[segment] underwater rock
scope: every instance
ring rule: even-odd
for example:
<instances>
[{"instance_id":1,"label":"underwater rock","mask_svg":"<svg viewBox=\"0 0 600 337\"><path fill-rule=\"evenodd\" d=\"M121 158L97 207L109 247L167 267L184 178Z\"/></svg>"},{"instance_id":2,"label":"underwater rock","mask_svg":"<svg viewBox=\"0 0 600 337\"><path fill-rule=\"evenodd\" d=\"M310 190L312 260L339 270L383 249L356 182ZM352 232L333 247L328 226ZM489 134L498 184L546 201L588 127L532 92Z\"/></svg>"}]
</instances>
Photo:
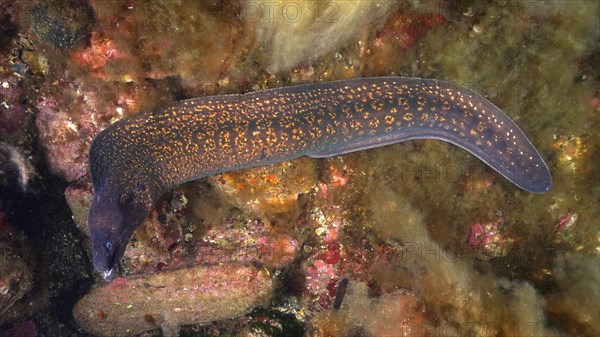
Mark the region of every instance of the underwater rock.
<instances>
[{"instance_id":1,"label":"underwater rock","mask_svg":"<svg viewBox=\"0 0 600 337\"><path fill-rule=\"evenodd\" d=\"M66 49L72 49L78 45L85 43L92 27L95 15L94 11L87 1L74 1L41 1L31 2L32 6L28 10L27 14L30 27L42 42L49 43L57 48Z\"/></svg>"},{"instance_id":2,"label":"underwater rock","mask_svg":"<svg viewBox=\"0 0 600 337\"><path fill-rule=\"evenodd\" d=\"M39 293L35 281L34 272L36 265L32 249L25 236L13 229L9 228L4 228L7 224L3 214L0 210L0 325L28 316L38 310L46 302L46 297Z\"/></svg>"},{"instance_id":3,"label":"underwater rock","mask_svg":"<svg viewBox=\"0 0 600 337\"><path fill-rule=\"evenodd\" d=\"M200 265L207 265L227 263L248 264L258 265L271 269L283 268L297 256L299 244L295 239L285 234L270 233L261 224L253 224L246 228L211 229L203 233L201 237L183 234L170 245L161 247L158 241L161 234L157 230L151 231L146 228L141 228L136 232L135 237L127 248L123 260L126 272L132 274L146 274L158 271L172 270ZM178 233L187 232L184 225ZM150 227L148 221L143 227ZM159 223L152 227L161 226Z\"/></svg>"},{"instance_id":4,"label":"underwater rock","mask_svg":"<svg viewBox=\"0 0 600 337\"><path fill-rule=\"evenodd\" d=\"M79 63L91 70L91 75L103 78L106 76L102 71L111 61L125 57L122 52L118 49L116 47L113 40L107 38L102 36L97 32L92 32L89 47L75 52L71 55L74 63Z\"/></svg>"},{"instance_id":5,"label":"underwater rock","mask_svg":"<svg viewBox=\"0 0 600 337\"><path fill-rule=\"evenodd\" d=\"M194 184L184 193L177 190L172 192L160 202L148 218L135 232L125 252L122 265L126 275L135 275L193 267L199 265L226 263L257 264L270 269L279 269L284 267L296 257L300 246L297 240L288 234L273 232L261 222L245 218L237 219L241 222L232 225L223 225L215 224L215 228L207 228L199 223L200 219L188 216L189 208L198 207L193 203L189 203L185 193L194 193ZM73 215L73 219L82 233L89 237L89 230L87 224L87 216L92 196L90 179L86 176L69 184L65 191L65 197Z\"/></svg>"},{"instance_id":6,"label":"underwater rock","mask_svg":"<svg viewBox=\"0 0 600 337\"><path fill-rule=\"evenodd\" d=\"M159 271L173 270L201 265L226 263L255 264L271 269L279 269L284 267L296 257L300 246L297 240L288 234L270 231L262 222L249 219L241 219L242 222L233 226L218 226L208 229L198 224L196 219L191 219L187 216L188 206L185 195L177 191L159 203L157 208L135 232L127 247L122 262L123 269L127 275L147 274ZM74 219L82 232L89 236L86 219L91 197L91 187L87 179L81 179L70 184L64 194L72 210Z\"/></svg>"},{"instance_id":7,"label":"underwater rock","mask_svg":"<svg viewBox=\"0 0 600 337\"><path fill-rule=\"evenodd\" d=\"M313 235L303 243L304 252L307 256L299 265L299 275L294 275L296 281L289 277L285 281L286 285L300 293L299 308L286 308L301 317L305 315L309 317L331 309L341 280L347 278L351 283L360 282L370 285L373 294L387 293L397 288L399 282L383 282L382 271L394 270L406 258L403 252L404 247L378 239L357 229L357 220L351 195L355 193L357 176L363 176L351 162L340 158L328 160L325 168L321 173L317 191L309 202L306 220L303 230Z\"/></svg>"},{"instance_id":8,"label":"underwater rock","mask_svg":"<svg viewBox=\"0 0 600 337\"><path fill-rule=\"evenodd\" d=\"M557 164L558 168L567 172L578 173L585 164L585 160L588 159L588 145L582 137L576 136L566 136L562 135L557 137L552 146L556 149Z\"/></svg>"},{"instance_id":9,"label":"underwater rock","mask_svg":"<svg viewBox=\"0 0 600 337\"><path fill-rule=\"evenodd\" d=\"M113 113L108 109L116 105L105 96L110 96L112 92L100 97L101 88L74 80L70 85L65 87L63 91L51 94L41 94L38 98L36 104L37 112L35 122L37 129L40 144L44 151L51 172L69 181L73 181L82 177L87 174L88 166L88 154L91 141L99 131L109 125Z\"/></svg>"},{"instance_id":10,"label":"underwater rock","mask_svg":"<svg viewBox=\"0 0 600 337\"><path fill-rule=\"evenodd\" d=\"M209 182L229 201L238 207L249 210L262 217L266 220L279 216L293 216L297 211L299 194L307 193L316 186L317 180L316 161L307 157L297 159L286 162L239 171L220 174L209 178Z\"/></svg>"},{"instance_id":11,"label":"underwater rock","mask_svg":"<svg viewBox=\"0 0 600 337\"><path fill-rule=\"evenodd\" d=\"M92 186L88 176L84 176L84 177L70 183L65 190L65 198L73 215L73 219L80 231L89 237L89 230L87 226L87 215L92 199Z\"/></svg>"},{"instance_id":12,"label":"underwater rock","mask_svg":"<svg viewBox=\"0 0 600 337\"><path fill-rule=\"evenodd\" d=\"M0 64L0 139L7 142L14 144L20 143L27 146L30 143L27 136L33 124L33 116L28 110L27 100L22 86L22 82L17 76L5 72L6 69L4 64Z\"/></svg>"},{"instance_id":13,"label":"underwater rock","mask_svg":"<svg viewBox=\"0 0 600 337\"><path fill-rule=\"evenodd\" d=\"M37 337L38 335L36 327L35 322L31 320L26 321L17 323L12 327L5 332L0 335L3 337Z\"/></svg>"},{"instance_id":14,"label":"underwater rock","mask_svg":"<svg viewBox=\"0 0 600 337\"><path fill-rule=\"evenodd\" d=\"M76 320L82 329L91 333L102 336L131 336L145 331L161 328L165 336L176 336L180 325L199 324L242 316L256 306L268 305L273 288L273 283L270 276L267 272L255 268L228 264L208 267L199 267L155 274L147 277L125 278L116 279L110 283L98 286L76 304L73 313Z\"/></svg>"},{"instance_id":15,"label":"underwater rock","mask_svg":"<svg viewBox=\"0 0 600 337\"><path fill-rule=\"evenodd\" d=\"M71 119L68 114L61 110L56 101L52 98L40 97L37 103L37 108L39 112L36 119L36 124L38 131L40 142L46 153L48 163L52 172L70 181L77 179L86 174L87 170L87 157L83 139L79 138L78 131L75 124Z\"/></svg>"},{"instance_id":16,"label":"underwater rock","mask_svg":"<svg viewBox=\"0 0 600 337\"><path fill-rule=\"evenodd\" d=\"M91 74L111 81L131 80L140 83L144 82L146 78L157 79L169 77L178 77L185 85L202 87L204 83L215 82L232 67L243 75L256 69L248 65L251 59L241 58L251 40L242 35L244 28L236 14L237 10L235 2L221 2L214 4L204 1L161 2L141 3L132 1L125 3L106 1L94 1L92 5L97 16L97 30L90 42L90 50L73 57L76 63L82 63L89 69ZM210 10L210 6L217 8L216 13ZM91 55L93 60L87 58Z\"/></svg>"},{"instance_id":17,"label":"underwater rock","mask_svg":"<svg viewBox=\"0 0 600 337\"><path fill-rule=\"evenodd\" d=\"M35 128L29 102L23 86L26 82L22 77L9 70L16 65L12 62L3 63L0 59L0 187L22 192L26 192L30 186L32 181L37 175L33 164L38 158L33 155L35 132Z\"/></svg>"},{"instance_id":18,"label":"underwater rock","mask_svg":"<svg viewBox=\"0 0 600 337\"><path fill-rule=\"evenodd\" d=\"M10 41L17 34L18 30L18 25L15 19L13 11L13 3L7 2L3 2L0 6L0 52L4 52L10 45Z\"/></svg>"}]
</instances>

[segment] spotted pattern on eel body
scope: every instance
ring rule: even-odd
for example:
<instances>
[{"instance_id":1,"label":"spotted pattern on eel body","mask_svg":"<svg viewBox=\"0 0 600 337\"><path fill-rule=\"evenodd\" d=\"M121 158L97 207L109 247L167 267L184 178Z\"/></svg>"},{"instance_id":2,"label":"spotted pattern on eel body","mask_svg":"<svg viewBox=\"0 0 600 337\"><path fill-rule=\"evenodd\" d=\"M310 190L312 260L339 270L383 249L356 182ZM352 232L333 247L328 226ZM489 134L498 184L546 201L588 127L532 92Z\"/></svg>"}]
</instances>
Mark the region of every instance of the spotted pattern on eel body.
<instances>
[{"instance_id":1,"label":"spotted pattern on eel body","mask_svg":"<svg viewBox=\"0 0 600 337\"><path fill-rule=\"evenodd\" d=\"M117 265L133 232L144 220L162 194L171 188L185 182L224 172L284 161L302 156L325 157L416 139L439 139L456 145L470 152L519 187L530 192L543 193L551 188L552 178L545 162L518 126L497 107L477 93L440 80L398 77L375 77L302 85L257 91L244 94L203 97L180 101L164 109L121 120L108 127L96 137L90 150L89 165L94 192L87 222L92 236L94 266L108 281L114 277Z\"/></svg>"}]
</instances>

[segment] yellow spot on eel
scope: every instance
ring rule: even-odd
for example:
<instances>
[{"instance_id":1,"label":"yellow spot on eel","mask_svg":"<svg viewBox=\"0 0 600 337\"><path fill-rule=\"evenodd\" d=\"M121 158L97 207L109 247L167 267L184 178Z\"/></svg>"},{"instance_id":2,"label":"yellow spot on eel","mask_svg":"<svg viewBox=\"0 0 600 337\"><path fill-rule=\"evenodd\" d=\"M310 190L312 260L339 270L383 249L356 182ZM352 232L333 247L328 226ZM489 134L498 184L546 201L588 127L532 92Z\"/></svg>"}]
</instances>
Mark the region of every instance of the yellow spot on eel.
<instances>
[{"instance_id":1,"label":"yellow spot on eel","mask_svg":"<svg viewBox=\"0 0 600 337\"><path fill-rule=\"evenodd\" d=\"M440 80L397 77L375 77L286 87L233 95L203 97L180 101L164 109L121 120L108 127L95 138L89 153L89 166L94 191L88 221L93 243L93 264L107 281L114 277L117 265L134 230L142 223L163 193L181 183L224 172L284 161L302 156L327 157L415 139L439 139L456 145L470 152L523 190L542 194L551 188L552 180L547 165L519 127L497 107L477 93Z\"/></svg>"}]
</instances>

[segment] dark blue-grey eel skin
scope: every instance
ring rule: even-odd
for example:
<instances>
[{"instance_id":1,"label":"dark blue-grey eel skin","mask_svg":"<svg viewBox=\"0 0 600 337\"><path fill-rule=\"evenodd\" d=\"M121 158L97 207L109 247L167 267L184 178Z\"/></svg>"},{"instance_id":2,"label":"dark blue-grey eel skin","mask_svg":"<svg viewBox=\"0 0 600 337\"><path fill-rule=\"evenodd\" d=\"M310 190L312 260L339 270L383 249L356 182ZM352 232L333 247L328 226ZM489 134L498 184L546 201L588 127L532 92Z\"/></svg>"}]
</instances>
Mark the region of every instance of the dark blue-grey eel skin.
<instances>
[{"instance_id":1,"label":"dark blue-grey eel skin","mask_svg":"<svg viewBox=\"0 0 600 337\"><path fill-rule=\"evenodd\" d=\"M289 160L301 156L328 157L415 139L437 139L457 145L474 155L520 188L535 193L545 193L551 188L552 178L545 162L519 127L496 106L477 93L440 80L399 77L374 77L292 86L240 94L204 97L180 101L164 109L121 120L109 126L94 139L89 155L89 165L93 188L93 199L88 216L88 224L93 242L93 264L106 280L112 279L132 233L145 219L163 193L182 183L219 173Z\"/></svg>"}]
</instances>

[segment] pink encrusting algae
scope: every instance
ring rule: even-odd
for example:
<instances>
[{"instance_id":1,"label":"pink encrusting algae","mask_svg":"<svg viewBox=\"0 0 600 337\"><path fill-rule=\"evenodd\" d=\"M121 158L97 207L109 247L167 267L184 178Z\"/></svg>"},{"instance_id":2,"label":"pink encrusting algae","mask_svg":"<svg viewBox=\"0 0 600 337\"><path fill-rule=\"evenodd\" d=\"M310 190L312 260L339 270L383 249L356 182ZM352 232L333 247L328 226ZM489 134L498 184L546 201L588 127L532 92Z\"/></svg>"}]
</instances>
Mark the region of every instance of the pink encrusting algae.
<instances>
[{"instance_id":1,"label":"pink encrusting algae","mask_svg":"<svg viewBox=\"0 0 600 337\"><path fill-rule=\"evenodd\" d=\"M78 108L84 110L84 113L76 113L66 110L74 107L67 108L51 97L39 96L36 106L38 112L35 123L41 138L40 141L46 152L46 158L51 169L55 174L64 178L69 181L77 180L87 174L87 154L92 139L100 130L108 125L110 113L97 111L95 102L97 93L92 91L82 91L78 88L73 90L67 90L65 94L72 94L74 99L79 102Z\"/></svg>"},{"instance_id":2,"label":"pink encrusting algae","mask_svg":"<svg viewBox=\"0 0 600 337\"><path fill-rule=\"evenodd\" d=\"M509 252L514 240L508 235L501 221L497 221L483 224L477 223L472 225L469 233L468 244L473 250L477 257L484 259L506 256Z\"/></svg>"}]
</instances>

